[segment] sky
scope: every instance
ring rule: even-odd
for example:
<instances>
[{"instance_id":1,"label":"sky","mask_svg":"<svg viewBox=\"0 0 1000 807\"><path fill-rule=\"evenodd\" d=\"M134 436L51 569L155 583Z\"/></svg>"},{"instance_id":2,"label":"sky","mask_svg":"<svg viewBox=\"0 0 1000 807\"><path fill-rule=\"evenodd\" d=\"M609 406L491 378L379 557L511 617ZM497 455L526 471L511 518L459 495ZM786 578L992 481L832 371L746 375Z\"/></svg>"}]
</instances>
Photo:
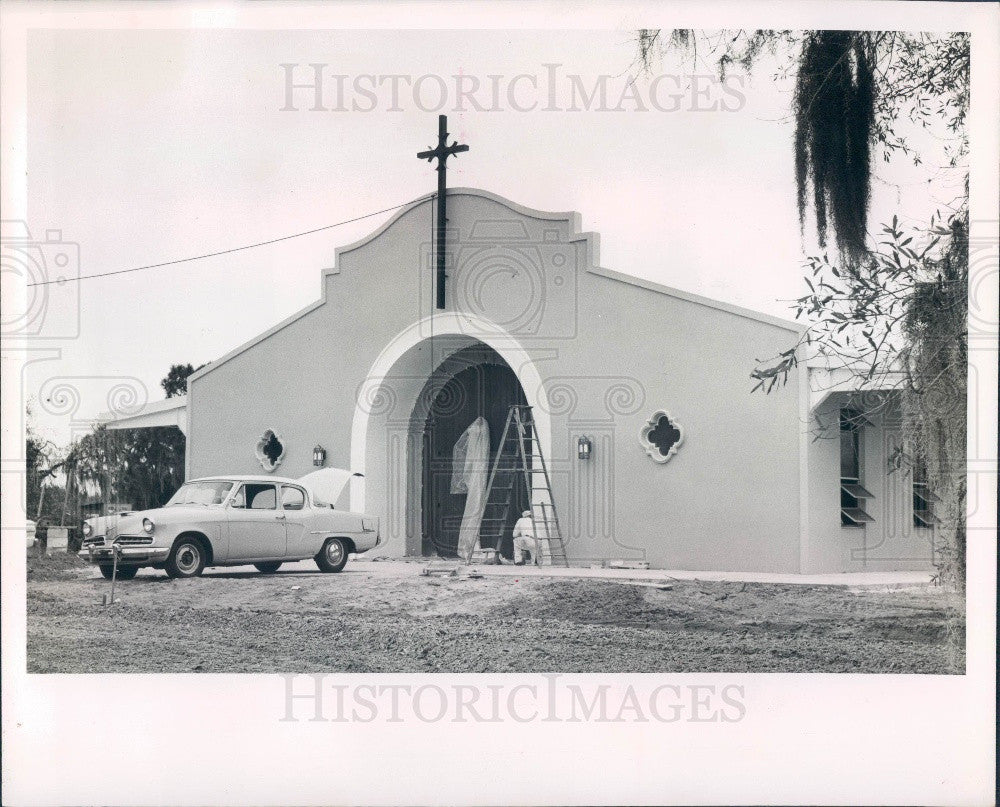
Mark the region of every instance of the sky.
<instances>
[{"instance_id":1,"label":"sky","mask_svg":"<svg viewBox=\"0 0 1000 807\"><path fill-rule=\"evenodd\" d=\"M800 236L793 175L792 81L778 75L787 64L767 57L748 75L734 69L723 87L707 61L667 56L647 75L638 68L634 35L627 31L471 31L35 30L29 34L27 53L28 225L35 242L59 229L63 241L78 244L80 275L109 272L209 253L307 231L409 201L435 189L435 172L414 155L435 142L438 111L448 113L450 132L471 150L449 163L449 185L480 187L536 209L580 212L584 230L600 233L602 267L788 318L790 299L802 294L801 258L816 245ZM164 397L158 383L172 363L202 364L217 358L319 298L321 270L334 265L334 251L379 227L391 213L307 236L209 259L49 288L46 328L59 355L30 363L24 375L35 428L60 445L87 429L122 384L138 387L150 402ZM919 223L962 191L960 174L942 169L944 140L914 132L924 164L876 163L871 220ZM313 90L285 84L314 82L314 64L323 66L320 111ZM608 96L584 100L603 80Z\"/></svg>"}]
</instances>

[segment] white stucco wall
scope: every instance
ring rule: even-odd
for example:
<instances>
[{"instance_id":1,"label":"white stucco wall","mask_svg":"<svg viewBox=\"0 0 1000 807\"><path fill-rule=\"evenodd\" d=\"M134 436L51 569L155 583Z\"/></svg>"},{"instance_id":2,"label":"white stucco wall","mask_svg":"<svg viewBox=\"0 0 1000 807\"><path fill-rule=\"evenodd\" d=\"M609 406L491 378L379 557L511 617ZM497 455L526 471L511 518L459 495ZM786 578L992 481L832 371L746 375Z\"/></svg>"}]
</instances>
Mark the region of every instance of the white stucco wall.
<instances>
[{"instance_id":1,"label":"white stucco wall","mask_svg":"<svg viewBox=\"0 0 1000 807\"><path fill-rule=\"evenodd\" d=\"M579 562L609 558L645 559L656 567L794 572L800 569L800 386L796 378L770 396L749 395L754 358L773 355L793 344L796 333L776 320L703 303L689 295L664 293L597 269L597 238L580 235L575 215L531 212L481 192L454 191L449 198L450 268L448 301L453 323L467 321L470 339L483 335L482 321L502 325L522 366L515 366L530 400L544 401L550 423L549 467L571 559ZM414 325L431 337L430 204L424 202L405 211L370 239L338 252L337 271L324 276L324 300L248 347L201 370L189 383L188 476L260 470L252 449L263 429L272 428L285 442L286 457L278 472L293 477L310 471L313 445L326 446L330 466L350 467L360 456L352 441L360 391L388 345ZM370 444L365 451L365 509L388 519L403 500L420 499L406 473L407 441L389 441L386 423L408 421L424 358L430 373L429 343L422 343L398 369L390 402L383 401L369 425ZM654 411L666 409L685 430L684 444L668 463L654 464L639 443L639 430ZM576 439L583 433L594 441L594 458L583 462L576 457ZM405 535L394 535L384 551L401 555L406 548Z\"/></svg>"}]
</instances>

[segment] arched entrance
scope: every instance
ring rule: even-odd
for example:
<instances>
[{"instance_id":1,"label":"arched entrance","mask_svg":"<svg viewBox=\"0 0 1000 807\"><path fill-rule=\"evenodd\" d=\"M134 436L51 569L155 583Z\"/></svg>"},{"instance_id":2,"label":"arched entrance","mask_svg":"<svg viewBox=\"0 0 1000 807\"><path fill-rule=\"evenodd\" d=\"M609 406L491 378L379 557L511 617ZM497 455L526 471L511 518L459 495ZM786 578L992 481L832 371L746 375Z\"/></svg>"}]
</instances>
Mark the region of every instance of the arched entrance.
<instances>
[{"instance_id":1,"label":"arched entrance","mask_svg":"<svg viewBox=\"0 0 1000 807\"><path fill-rule=\"evenodd\" d=\"M488 424L490 460L484 471L488 472L500 448L505 423L510 406L527 404L526 396L514 371L494 349L480 343L460 350L443 362L427 383L418 401L415 419L423 413L421 485L422 496L421 555L451 557L456 556L460 529L469 496L463 492L455 492L454 477L462 470L455 468L454 449L461 436L477 418L483 417ZM511 531L518 516L529 504L525 485L515 484L511 492L511 504L506 513L506 523L486 521L481 530L483 537L494 535L499 527L503 539L501 550L508 558L511 554ZM495 519L503 515L503 508L491 506L485 514L486 519ZM496 491L501 499L506 492Z\"/></svg>"},{"instance_id":2,"label":"arched entrance","mask_svg":"<svg viewBox=\"0 0 1000 807\"><path fill-rule=\"evenodd\" d=\"M351 480L349 509L380 517L383 542L377 551L381 556L423 555L423 438L430 402L440 388L427 383L437 370L456 369L446 360L469 347L489 348L513 371L532 410L542 452L548 459L552 447L551 421L546 389L534 360L517 340L494 323L473 315L446 312L416 321L393 337L375 360L358 389L351 429L350 470L364 475Z\"/></svg>"}]
</instances>

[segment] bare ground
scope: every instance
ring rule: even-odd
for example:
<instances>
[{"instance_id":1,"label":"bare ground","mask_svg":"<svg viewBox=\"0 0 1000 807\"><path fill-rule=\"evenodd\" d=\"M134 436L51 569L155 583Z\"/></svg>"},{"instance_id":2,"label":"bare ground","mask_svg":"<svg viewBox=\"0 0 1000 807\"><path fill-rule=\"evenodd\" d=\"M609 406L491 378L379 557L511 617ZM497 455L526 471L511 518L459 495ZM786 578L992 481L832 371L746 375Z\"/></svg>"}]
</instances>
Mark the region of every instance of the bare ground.
<instances>
[{"instance_id":1,"label":"bare ground","mask_svg":"<svg viewBox=\"0 0 1000 807\"><path fill-rule=\"evenodd\" d=\"M738 672L964 673L965 605L955 594L928 586L897 590L676 580L668 591L645 585L587 579L422 577L419 566L352 561L342 574L322 574L302 563L267 577L252 570L210 570L199 579L176 581L150 569L116 587L121 604L106 608L99 605L110 584L73 556L28 559L27 667L33 673L178 672Z\"/></svg>"}]
</instances>

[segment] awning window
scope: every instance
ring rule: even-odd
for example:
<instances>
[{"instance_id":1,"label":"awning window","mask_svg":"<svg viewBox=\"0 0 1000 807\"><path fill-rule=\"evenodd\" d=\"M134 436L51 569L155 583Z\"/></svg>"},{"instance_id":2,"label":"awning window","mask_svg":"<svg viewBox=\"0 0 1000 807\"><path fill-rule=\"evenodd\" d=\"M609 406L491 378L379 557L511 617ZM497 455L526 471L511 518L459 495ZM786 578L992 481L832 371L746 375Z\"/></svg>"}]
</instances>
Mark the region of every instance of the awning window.
<instances>
[{"instance_id":1,"label":"awning window","mask_svg":"<svg viewBox=\"0 0 1000 807\"><path fill-rule=\"evenodd\" d=\"M842 518L845 522L853 525L862 526L866 523L871 523L876 520L860 507L855 508L841 508Z\"/></svg>"},{"instance_id":2,"label":"awning window","mask_svg":"<svg viewBox=\"0 0 1000 807\"><path fill-rule=\"evenodd\" d=\"M932 528L941 522L935 515L933 511L933 503L942 501L929 488L923 468L915 469L915 480L912 485L913 495L912 499L913 507L913 525L918 528Z\"/></svg>"},{"instance_id":3,"label":"awning window","mask_svg":"<svg viewBox=\"0 0 1000 807\"><path fill-rule=\"evenodd\" d=\"M942 500L928 489L926 483L919 483L915 482L913 485L913 490L914 496L918 497L925 502L929 504L935 502L939 502Z\"/></svg>"},{"instance_id":4,"label":"awning window","mask_svg":"<svg viewBox=\"0 0 1000 807\"><path fill-rule=\"evenodd\" d=\"M874 495L857 482L846 480L842 480L841 485L841 490L856 499L875 499Z\"/></svg>"}]
</instances>

